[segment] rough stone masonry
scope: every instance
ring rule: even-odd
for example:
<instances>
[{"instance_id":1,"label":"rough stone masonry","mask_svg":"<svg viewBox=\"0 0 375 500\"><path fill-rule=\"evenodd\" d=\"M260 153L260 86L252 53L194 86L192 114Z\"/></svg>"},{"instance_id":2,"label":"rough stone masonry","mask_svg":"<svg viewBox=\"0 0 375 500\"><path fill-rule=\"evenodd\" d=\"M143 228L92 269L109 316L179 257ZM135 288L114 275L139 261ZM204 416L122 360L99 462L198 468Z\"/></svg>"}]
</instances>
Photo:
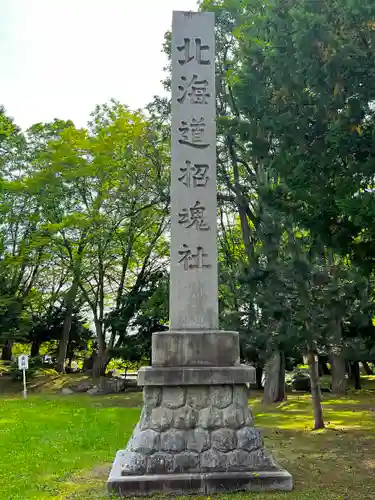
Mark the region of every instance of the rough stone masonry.
<instances>
[{"instance_id":1,"label":"rough stone masonry","mask_svg":"<svg viewBox=\"0 0 375 500\"><path fill-rule=\"evenodd\" d=\"M172 143L171 210L170 323L170 331L152 334L152 366L140 370L137 383L144 387L144 402L141 417L126 448L117 453L108 481L108 490L121 496L148 495L154 492L173 494L203 494L226 491L251 490L291 490L293 477L286 471L281 469L264 448L261 436L254 427L251 413L248 407L246 384L254 380L254 369L240 364L238 332L218 330L218 288L216 178L215 61L214 15L210 13L174 12L172 28Z\"/></svg>"}]
</instances>

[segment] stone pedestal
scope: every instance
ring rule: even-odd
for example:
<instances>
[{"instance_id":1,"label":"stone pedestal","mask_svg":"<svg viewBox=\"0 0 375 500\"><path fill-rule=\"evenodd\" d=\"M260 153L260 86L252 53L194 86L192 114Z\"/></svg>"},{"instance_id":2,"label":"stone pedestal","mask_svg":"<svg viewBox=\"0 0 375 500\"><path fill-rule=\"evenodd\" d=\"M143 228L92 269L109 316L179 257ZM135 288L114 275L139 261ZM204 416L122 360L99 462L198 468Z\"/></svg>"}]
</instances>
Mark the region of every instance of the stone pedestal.
<instances>
[{"instance_id":1,"label":"stone pedestal","mask_svg":"<svg viewBox=\"0 0 375 500\"><path fill-rule=\"evenodd\" d=\"M144 404L141 417L126 448L117 453L108 481L108 491L124 496L145 495L160 492L171 494L205 494L223 491L250 490L291 490L292 479L289 473L281 469L265 451L260 434L254 427L248 404L246 384L255 380L255 369L240 364L238 332L219 331L218 298L216 159L215 55L214 14L207 12L173 12L171 62L172 67L171 134L172 139L171 200L170 331L152 334L152 367L141 369L137 383L144 387Z\"/></svg>"},{"instance_id":2,"label":"stone pedestal","mask_svg":"<svg viewBox=\"0 0 375 500\"><path fill-rule=\"evenodd\" d=\"M144 386L144 403L140 419L125 449L117 453L108 481L108 491L122 496L147 495L157 492L173 494L205 494L223 491L248 490L252 491L273 490L291 490L292 479L289 473L281 469L264 449L259 431L254 428L252 416L248 404L246 383L254 382L255 368L237 364L232 355L238 347L238 339L233 332L227 332L234 345L228 347L228 358L223 357L223 362L232 357L232 366L165 366L169 351L177 352L173 331L161 334L154 334L153 344L169 339L171 343L165 345L164 355L159 350L159 365L140 369L138 383ZM177 345L190 345L191 336L182 334ZM195 362L191 352L190 362ZM221 338L225 338L225 332L221 332ZM209 354L202 359L211 359Z\"/></svg>"}]
</instances>

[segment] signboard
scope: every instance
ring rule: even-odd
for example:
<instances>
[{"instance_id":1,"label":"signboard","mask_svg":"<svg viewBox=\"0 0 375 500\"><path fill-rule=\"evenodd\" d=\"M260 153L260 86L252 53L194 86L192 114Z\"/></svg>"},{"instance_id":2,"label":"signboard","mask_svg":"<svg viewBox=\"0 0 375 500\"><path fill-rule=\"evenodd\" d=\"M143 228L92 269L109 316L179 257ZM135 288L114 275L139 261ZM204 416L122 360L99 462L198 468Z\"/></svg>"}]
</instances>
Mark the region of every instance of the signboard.
<instances>
[{"instance_id":1,"label":"signboard","mask_svg":"<svg viewBox=\"0 0 375 500\"><path fill-rule=\"evenodd\" d=\"M28 368L28 355L23 355L25 354L18 356L18 366L19 370L27 370Z\"/></svg>"},{"instance_id":2,"label":"signboard","mask_svg":"<svg viewBox=\"0 0 375 500\"><path fill-rule=\"evenodd\" d=\"M26 371L28 368L28 360L29 356L24 354L18 357L18 366L19 370L22 370L23 374L23 392L24 398L27 398L27 394L26 375Z\"/></svg>"}]
</instances>

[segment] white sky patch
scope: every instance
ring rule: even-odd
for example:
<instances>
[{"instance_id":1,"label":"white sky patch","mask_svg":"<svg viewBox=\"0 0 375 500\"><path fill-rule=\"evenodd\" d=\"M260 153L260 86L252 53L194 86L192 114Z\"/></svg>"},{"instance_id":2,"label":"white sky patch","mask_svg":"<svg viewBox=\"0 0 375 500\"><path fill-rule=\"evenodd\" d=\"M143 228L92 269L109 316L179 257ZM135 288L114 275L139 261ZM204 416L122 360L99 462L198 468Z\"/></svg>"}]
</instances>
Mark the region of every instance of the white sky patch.
<instances>
[{"instance_id":1,"label":"white sky patch","mask_svg":"<svg viewBox=\"0 0 375 500\"><path fill-rule=\"evenodd\" d=\"M0 87L0 103L23 129L35 123L50 121L56 118L73 120L76 126L84 126L96 104L104 103L113 97L133 109L144 107L154 95L163 93L161 82L166 59L161 51L164 33L171 28L172 10L197 10L196 0L143 0L138 2L133 0L0 0L0 48L1 64Z\"/></svg>"}]
</instances>

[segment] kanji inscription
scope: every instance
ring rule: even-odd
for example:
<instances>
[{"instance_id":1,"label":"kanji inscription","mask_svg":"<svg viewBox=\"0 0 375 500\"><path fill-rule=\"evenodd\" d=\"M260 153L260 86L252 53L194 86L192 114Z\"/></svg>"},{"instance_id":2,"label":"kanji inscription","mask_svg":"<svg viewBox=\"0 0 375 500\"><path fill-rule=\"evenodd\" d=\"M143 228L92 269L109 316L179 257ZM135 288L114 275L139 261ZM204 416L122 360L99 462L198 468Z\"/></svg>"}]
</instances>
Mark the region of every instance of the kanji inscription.
<instances>
[{"instance_id":1,"label":"kanji inscription","mask_svg":"<svg viewBox=\"0 0 375 500\"><path fill-rule=\"evenodd\" d=\"M208 254L204 252L204 248L201 246L196 246L196 253L192 252L187 244L183 244L182 249L178 252L182 257L178 262L179 264L183 263L185 272L192 269L196 269L211 268L212 266L211 264L207 263L206 259L208 258Z\"/></svg>"},{"instance_id":2,"label":"kanji inscription","mask_svg":"<svg viewBox=\"0 0 375 500\"><path fill-rule=\"evenodd\" d=\"M181 121L181 127L178 129L181 134L181 139L178 141L180 144L199 149L204 149L210 146L208 143L204 141L204 135L206 124L203 116L199 118L194 118L189 122L185 121Z\"/></svg>"},{"instance_id":3,"label":"kanji inscription","mask_svg":"<svg viewBox=\"0 0 375 500\"><path fill-rule=\"evenodd\" d=\"M191 207L182 209L182 210L179 214L179 224L183 225L185 228L189 228L193 227L200 231L208 231L210 228L205 219L205 207L201 205L200 201L196 201L196 203Z\"/></svg>"},{"instance_id":4,"label":"kanji inscription","mask_svg":"<svg viewBox=\"0 0 375 500\"><path fill-rule=\"evenodd\" d=\"M207 174L209 167L207 164L192 164L189 160L185 160L185 165L187 166L179 168L182 175L177 179L187 187L190 188L206 187L209 177Z\"/></svg>"},{"instance_id":5,"label":"kanji inscription","mask_svg":"<svg viewBox=\"0 0 375 500\"><path fill-rule=\"evenodd\" d=\"M217 248L216 151L216 114L214 17L207 13L177 13L172 36L171 53L172 78L171 83L171 143L172 147L171 162L171 248L170 275L171 280L170 309L170 329L196 328L210 329L218 327L218 306L217 293L218 281Z\"/></svg>"},{"instance_id":6,"label":"kanji inscription","mask_svg":"<svg viewBox=\"0 0 375 500\"><path fill-rule=\"evenodd\" d=\"M199 79L199 75L193 74L190 80L185 76L181 76L182 84L178 86L178 90L181 92L181 96L176 100L181 104L185 102L186 98L190 98L189 99L190 104L208 104L207 98L212 97L208 90L208 81L205 79Z\"/></svg>"},{"instance_id":7,"label":"kanji inscription","mask_svg":"<svg viewBox=\"0 0 375 500\"><path fill-rule=\"evenodd\" d=\"M179 64L182 65L188 64L190 62L195 58L197 63L201 65L209 65L211 61L207 59L203 59L202 52L210 50L210 46L202 44L201 38L193 38L195 39L188 38L184 38L184 44L176 47L179 52L183 52L184 58L178 60ZM193 49L195 45L195 50Z\"/></svg>"}]
</instances>

